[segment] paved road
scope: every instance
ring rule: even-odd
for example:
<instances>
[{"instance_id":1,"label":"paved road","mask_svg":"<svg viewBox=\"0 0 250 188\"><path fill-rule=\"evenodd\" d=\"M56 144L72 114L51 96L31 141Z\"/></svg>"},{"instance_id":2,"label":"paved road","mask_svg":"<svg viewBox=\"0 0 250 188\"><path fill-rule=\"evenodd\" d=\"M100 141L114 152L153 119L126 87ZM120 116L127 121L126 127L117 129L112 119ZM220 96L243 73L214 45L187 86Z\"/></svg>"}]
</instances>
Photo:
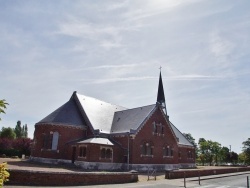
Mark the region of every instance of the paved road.
<instances>
[{"instance_id":1,"label":"paved road","mask_svg":"<svg viewBox=\"0 0 250 188\"><path fill-rule=\"evenodd\" d=\"M247 186L247 177L248 175L250 179L250 174L243 174L245 175L241 175L226 177L213 179L203 180L201 182L201 186L197 185L193 186L187 186L187 187L194 188L246 188ZM197 184L199 183L196 180ZM188 181L187 184L188 185Z\"/></svg>"}]
</instances>

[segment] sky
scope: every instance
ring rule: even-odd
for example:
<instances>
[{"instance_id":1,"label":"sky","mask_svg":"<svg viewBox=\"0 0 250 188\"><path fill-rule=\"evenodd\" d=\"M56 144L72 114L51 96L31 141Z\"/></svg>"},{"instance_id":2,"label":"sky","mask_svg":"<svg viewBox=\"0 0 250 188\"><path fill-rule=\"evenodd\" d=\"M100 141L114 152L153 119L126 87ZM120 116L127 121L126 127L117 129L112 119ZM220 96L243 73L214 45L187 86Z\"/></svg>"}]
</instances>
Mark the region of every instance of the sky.
<instances>
[{"instance_id":1,"label":"sky","mask_svg":"<svg viewBox=\"0 0 250 188\"><path fill-rule=\"evenodd\" d=\"M40 1L36 0L16 1L10 1L0 0L0 99L5 99L9 104L5 114L1 114L0 127L15 127L18 120L28 125L29 137L33 138L35 124L69 100L74 91L89 96L114 104L130 108L149 105L156 103L160 66L163 80L167 109L170 120L181 132L190 133L198 143L199 138L216 141L238 153L242 151L242 142L250 138L250 40L250 0L106 0L81 0Z\"/></svg>"}]
</instances>

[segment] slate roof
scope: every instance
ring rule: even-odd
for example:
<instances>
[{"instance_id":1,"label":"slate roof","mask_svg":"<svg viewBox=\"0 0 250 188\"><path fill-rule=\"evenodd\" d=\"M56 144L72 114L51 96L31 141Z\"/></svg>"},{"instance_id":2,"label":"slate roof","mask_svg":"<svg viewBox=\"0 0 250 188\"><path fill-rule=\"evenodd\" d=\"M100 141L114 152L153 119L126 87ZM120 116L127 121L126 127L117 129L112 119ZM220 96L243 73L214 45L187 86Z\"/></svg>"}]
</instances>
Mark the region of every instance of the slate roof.
<instances>
[{"instance_id":1,"label":"slate roof","mask_svg":"<svg viewBox=\"0 0 250 188\"><path fill-rule=\"evenodd\" d=\"M70 99L70 100L53 112L37 123L50 123L64 125L72 126L83 127L86 125L82 116L80 112L78 107L73 98Z\"/></svg>"},{"instance_id":2,"label":"slate roof","mask_svg":"<svg viewBox=\"0 0 250 188\"><path fill-rule=\"evenodd\" d=\"M178 144L183 145L190 146L194 147L193 146L186 138L174 125L170 122L171 127L175 134L175 135L178 139L177 142L178 140Z\"/></svg>"},{"instance_id":3,"label":"slate roof","mask_svg":"<svg viewBox=\"0 0 250 188\"><path fill-rule=\"evenodd\" d=\"M70 100L53 112L43 119L37 123L50 123L62 125L84 127L87 125L88 121L94 130L99 129L100 133L113 134L122 134L126 133L131 132L135 133L138 129L147 119L150 115L157 108L156 104L135 108L131 109L127 109L123 107L105 102L94 98L85 96L74 92ZM175 126L170 122L171 127L175 135L178 139L178 144L189 146L193 146ZM91 138L77 143L96 143L102 144L107 143L106 145L112 144L108 139L104 138Z\"/></svg>"},{"instance_id":4,"label":"slate roof","mask_svg":"<svg viewBox=\"0 0 250 188\"><path fill-rule=\"evenodd\" d=\"M121 111L115 112L113 122L110 133L123 133L130 132L130 129L135 130L137 130L144 121L155 108L157 106L154 104L155 105L150 105L142 107L135 108L133 109L129 109Z\"/></svg>"},{"instance_id":5,"label":"slate roof","mask_svg":"<svg viewBox=\"0 0 250 188\"><path fill-rule=\"evenodd\" d=\"M110 131L115 112L123 110L127 109L126 108L116 105L111 104L94 98L85 96L80 94L76 93L76 96L79 101L81 105L82 109L86 115L89 121L94 129L98 129L103 133L110 133Z\"/></svg>"},{"instance_id":6,"label":"slate roof","mask_svg":"<svg viewBox=\"0 0 250 188\"><path fill-rule=\"evenodd\" d=\"M112 146L114 145L109 139L105 138L91 138L77 142L79 144L95 144L108 145Z\"/></svg>"}]
</instances>

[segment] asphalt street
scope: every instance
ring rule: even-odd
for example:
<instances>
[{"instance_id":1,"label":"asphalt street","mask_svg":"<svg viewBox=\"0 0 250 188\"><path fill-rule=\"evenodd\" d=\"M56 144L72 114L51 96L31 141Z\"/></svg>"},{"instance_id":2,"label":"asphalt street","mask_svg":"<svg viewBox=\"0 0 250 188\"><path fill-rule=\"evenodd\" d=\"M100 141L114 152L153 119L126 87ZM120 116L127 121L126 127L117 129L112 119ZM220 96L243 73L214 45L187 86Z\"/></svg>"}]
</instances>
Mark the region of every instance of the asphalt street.
<instances>
[{"instance_id":1,"label":"asphalt street","mask_svg":"<svg viewBox=\"0 0 250 188\"><path fill-rule=\"evenodd\" d=\"M189 187L196 188L231 188L246 188L247 186L247 175L250 179L250 174L246 174L242 175L232 176L227 177L211 179L203 180L201 182L201 186L197 185L198 186L191 186ZM197 182L198 184L198 181Z\"/></svg>"}]
</instances>

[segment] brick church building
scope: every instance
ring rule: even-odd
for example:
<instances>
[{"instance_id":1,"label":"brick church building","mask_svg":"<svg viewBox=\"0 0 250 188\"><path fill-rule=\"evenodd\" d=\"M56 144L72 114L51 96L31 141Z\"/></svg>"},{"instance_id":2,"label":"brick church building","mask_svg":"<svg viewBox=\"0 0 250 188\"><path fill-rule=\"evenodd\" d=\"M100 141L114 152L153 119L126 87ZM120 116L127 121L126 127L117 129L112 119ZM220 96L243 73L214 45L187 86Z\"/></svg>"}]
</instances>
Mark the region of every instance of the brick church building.
<instances>
[{"instance_id":1,"label":"brick church building","mask_svg":"<svg viewBox=\"0 0 250 188\"><path fill-rule=\"evenodd\" d=\"M85 169L104 170L117 170L132 169L140 171L145 171L149 169L156 169L160 170L173 169L177 169L183 167L195 167L195 148L171 122L170 122L165 103L165 99L161 73L160 73L157 99L155 104L129 109L115 105L90 97L85 96L74 92L68 101L60 107L39 122L35 124L34 143L31 156L31 160L47 163L73 163Z\"/></svg>"}]
</instances>

